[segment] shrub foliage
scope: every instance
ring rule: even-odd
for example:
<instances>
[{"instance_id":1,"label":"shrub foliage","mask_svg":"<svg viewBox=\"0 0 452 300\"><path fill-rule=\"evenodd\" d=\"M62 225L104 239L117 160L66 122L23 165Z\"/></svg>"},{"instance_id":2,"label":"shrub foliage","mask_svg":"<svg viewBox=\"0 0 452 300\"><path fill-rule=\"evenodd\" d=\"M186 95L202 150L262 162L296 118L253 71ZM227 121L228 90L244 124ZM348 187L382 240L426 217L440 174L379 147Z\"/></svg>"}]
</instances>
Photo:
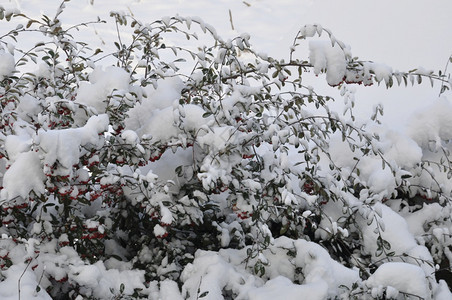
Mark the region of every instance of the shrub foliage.
<instances>
[{"instance_id":1,"label":"shrub foliage","mask_svg":"<svg viewBox=\"0 0 452 300\"><path fill-rule=\"evenodd\" d=\"M340 272L328 283L327 296L332 298L391 297L394 287L375 280L383 265L397 262L418 267L423 271L427 294L397 287L399 296L433 298L442 285L436 281L449 275L451 238L451 186L448 181L452 174L448 139L441 135L425 144L408 141L415 158L405 162L393 155L388 136L376 129L382 108L377 106L368 123L356 122L349 88L350 84L405 84L427 80L441 82L441 93L446 93L450 85L445 74L414 70L407 72L381 71L377 64L353 58L348 48L320 25L304 26L295 37L288 60L277 59L254 51L246 34L225 41L208 25L196 18L172 17L145 24L130 16L115 12L110 13L119 35L112 54L73 38L72 34L89 23L68 27L59 20L65 4L64 0L54 17L31 18L16 11L0 10L0 18L21 20L22 25L0 36L0 164L1 204L0 278L7 281L16 266L25 274L34 274L37 294L47 293L55 298L144 298L161 295L172 288L186 298L208 297L247 298L245 288L253 277L256 290L278 274L301 286L313 281L308 259L326 261L332 266L338 263L350 274L342 281ZM331 97L319 94L302 79L313 74L326 73L328 83L340 89L347 101L344 114L330 110ZM300 59L297 50L316 36L327 37L328 43L312 48L310 58ZM243 282L232 276L222 284L207 267L210 263L224 271L228 264ZM31 36L36 39L31 48L22 50L14 45ZM198 48L197 33L211 44ZM189 42L171 44L182 37ZM407 224L421 226L409 231Z\"/></svg>"}]
</instances>

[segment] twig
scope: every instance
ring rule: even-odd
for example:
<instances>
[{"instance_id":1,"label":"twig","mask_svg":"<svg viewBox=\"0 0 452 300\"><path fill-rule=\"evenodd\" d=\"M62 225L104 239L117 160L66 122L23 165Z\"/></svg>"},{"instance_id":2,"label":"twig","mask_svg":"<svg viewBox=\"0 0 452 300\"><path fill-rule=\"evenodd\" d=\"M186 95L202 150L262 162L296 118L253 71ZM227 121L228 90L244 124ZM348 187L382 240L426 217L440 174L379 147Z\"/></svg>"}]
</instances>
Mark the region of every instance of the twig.
<instances>
[{"instance_id":1,"label":"twig","mask_svg":"<svg viewBox=\"0 0 452 300\"><path fill-rule=\"evenodd\" d=\"M445 66L444 71L444 75L446 75L449 63L452 62L452 54L448 59ZM439 95L440 97L443 92L444 92L443 88L445 85L443 81L440 88L440 92ZM450 74L449 77L450 79Z\"/></svg>"},{"instance_id":2,"label":"twig","mask_svg":"<svg viewBox=\"0 0 452 300\"><path fill-rule=\"evenodd\" d=\"M21 298L21 287L20 289L21 280L25 273L28 268L33 260L34 259L30 259L28 263L18 280L18 299L20 300Z\"/></svg>"},{"instance_id":3,"label":"twig","mask_svg":"<svg viewBox=\"0 0 452 300\"><path fill-rule=\"evenodd\" d=\"M232 17L232 13L230 9L229 10L229 14L231 26L232 30L235 30Z\"/></svg>"}]
</instances>

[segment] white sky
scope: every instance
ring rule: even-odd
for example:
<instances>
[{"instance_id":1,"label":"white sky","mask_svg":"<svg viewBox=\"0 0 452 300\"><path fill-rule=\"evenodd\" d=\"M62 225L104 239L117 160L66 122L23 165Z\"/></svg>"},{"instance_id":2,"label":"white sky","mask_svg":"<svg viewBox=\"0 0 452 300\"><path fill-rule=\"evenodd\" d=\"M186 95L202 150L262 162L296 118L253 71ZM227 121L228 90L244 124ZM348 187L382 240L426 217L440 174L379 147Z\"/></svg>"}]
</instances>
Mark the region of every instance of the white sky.
<instances>
[{"instance_id":1,"label":"white sky","mask_svg":"<svg viewBox=\"0 0 452 300\"><path fill-rule=\"evenodd\" d=\"M132 12L138 19L150 22L160 17L178 14L184 16L198 16L215 27L219 35L226 38L231 37L243 32L248 32L252 37L251 41L255 48L276 57L287 57L288 49L297 30L305 24L318 23L331 30L336 37L351 46L353 55L361 58L387 64L398 70L408 70L420 66L437 71L444 68L448 58L452 53L452 0L396 0L365 1L361 0L214 0L94 0L93 5L89 3L93 0L73 0L67 3L67 10L64 14L64 19L71 23L92 20L99 16L107 20L110 10L120 10ZM383 87L362 88L357 86L357 108L367 116L375 102L383 102L385 109L385 122L392 127L396 127L401 130L411 112L435 100L439 91L439 84L433 90L428 83L412 88L393 88L389 92ZM0 0L0 5L17 7L30 14L38 14L44 12L52 16L59 1L53 0ZM114 35L114 28L97 26L96 29L101 37L108 41L108 34ZM232 31L228 11L231 10L235 31ZM325 88L324 93L334 95L336 91ZM452 99L449 92L448 97Z\"/></svg>"}]
</instances>

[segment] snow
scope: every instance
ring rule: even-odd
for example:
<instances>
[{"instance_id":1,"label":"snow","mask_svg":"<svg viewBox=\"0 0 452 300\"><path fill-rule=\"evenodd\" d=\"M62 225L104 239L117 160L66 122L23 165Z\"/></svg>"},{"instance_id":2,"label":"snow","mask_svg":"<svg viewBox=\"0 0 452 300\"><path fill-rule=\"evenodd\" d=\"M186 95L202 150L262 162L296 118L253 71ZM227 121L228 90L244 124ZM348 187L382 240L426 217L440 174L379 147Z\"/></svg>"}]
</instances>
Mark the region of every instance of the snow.
<instances>
[{"instance_id":1,"label":"snow","mask_svg":"<svg viewBox=\"0 0 452 300\"><path fill-rule=\"evenodd\" d=\"M196 299L197 291L201 293L208 288L209 292L205 297L209 299L218 299L221 295L221 289L231 290L239 294L236 299L272 299L276 298L287 299L297 299L302 295L309 295L310 299L325 299L329 296L335 295L340 285L351 287L352 283L358 279L358 271L348 269L331 259L326 250L316 244L302 240L293 241L284 237L275 240L271 248L265 252L265 256L268 260L266 275L270 277L264 284L260 278L244 272L240 264L241 260L246 256L246 250L222 250L218 253L205 251L197 251L194 263L187 265L183 272L182 279L184 283L183 288L183 295L190 295L190 299ZM300 284L294 284L295 271L297 267L303 270L305 281ZM284 258L287 254L287 250L292 248L297 252L296 256L290 264Z\"/></svg>"},{"instance_id":2,"label":"snow","mask_svg":"<svg viewBox=\"0 0 452 300\"><path fill-rule=\"evenodd\" d=\"M38 100L29 95L24 95L24 96L20 98L20 101L17 107L18 113L21 118L25 120L26 120L31 116L37 115L41 110Z\"/></svg>"},{"instance_id":3,"label":"snow","mask_svg":"<svg viewBox=\"0 0 452 300\"><path fill-rule=\"evenodd\" d=\"M67 247L60 248L60 255L49 253L42 253L38 256L28 265L21 263L15 264L3 273L7 278L0 283L0 299L17 299L18 295L18 284L20 276L20 295L26 299L33 299L46 300L51 298L45 291L46 287L51 284L45 278L40 278L41 274L45 272L52 275L56 280L65 280L66 277L69 282L77 283L85 287L91 287L93 291L92 296L98 299L109 299L114 293L119 294L122 285L124 285L124 293L128 294L132 294L135 289L145 289L143 283L144 275L144 271L131 270L129 266L121 262L124 266L123 268L111 269L106 268L107 261L104 263L100 261L94 264L86 264L79 258L74 249ZM20 245L15 248L11 249L11 253L24 251ZM35 291L38 284L41 288L39 292ZM36 264L37 268L32 270L32 266ZM44 252L45 249L41 247L40 250Z\"/></svg>"},{"instance_id":4,"label":"snow","mask_svg":"<svg viewBox=\"0 0 452 300\"><path fill-rule=\"evenodd\" d=\"M393 251L397 254L402 254L417 246L417 243L408 230L408 226L405 220L400 216L388 207L377 202L374 207L375 212L379 211L381 213L372 213L367 220L363 219L361 222L363 223L368 221L372 221L371 226L362 225L363 230L363 241L364 247L370 255L377 257L377 246L374 242L380 234L383 240L387 240L392 247L388 251ZM383 223L388 230L379 229L379 224ZM390 229L392 228L397 228L397 231Z\"/></svg>"},{"instance_id":5,"label":"snow","mask_svg":"<svg viewBox=\"0 0 452 300\"><path fill-rule=\"evenodd\" d=\"M93 287L93 296L97 298L102 298L112 294L110 288L117 292L121 289L121 285L124 285L124 293L129 294L133 294L134 289L138 288L143 289L146 287L142 284L144 276L144 271L128 270L124 270L120 271L115 269L107 270L105 266L102 262L98 262L93 265L88 265L76 267L71 267L68 275L70 280L72 280L84 286Z\"/></svg>"},{"instance_id":6,"label":"snow","mask_svg":"<svg viewBox=\"0 0 452 300\"><path fill-rule=\"evenodd\" d=\"M435 293L434 298L434 299L439 300L447 300L452 298L452 294L447 284L444 280L440 280L439 283L439 285Z\"/></svg>"},{"instance_id":7,"label":"snow","mask_svg":"<svg viewBox=\"0 0 452 300\"><path fill-rule=\"evenodd\" d=\"M184 299L180 293L176 282L171 280L166 279L160 283L160 295L159 299L169 299L180 300Z\"/></svg>"},{"instance_id":8,"label":"snow","mask_svg":"<svg viewBox=\"0 0 452 300\"><path fill-rule=\"evenodd\" d=\"M178 132L176 127L174 126L174 122L173 111L172 107L168 107L161 110L154 111L152 116L148 119L147 123L143 129L139 131L142 136L147 136L151 137L156 141L168 139L176 137Z\"/></svg>"},{"instance_id":9,"label":"snow","mask_svg":"<svg viewBox=\"0 0 452 300\"><path fill-rule=\"evenodd\" d=\"M140 140L136 132L131 130L126 130L121 133L121 137L124 141L125 143L130 145L132 146L136 146L139 142Z\"/></svg>"},{"instance_id":10,"label":"snow","mask_svg":"<svg viewBox=\"0 0 452 300\"><path fill-rule=\"evenodd\" d=\"M364 70L366 74L370 73L374 74L377 82L379 82L383 81L388 84L390 78L391 78L393 72L392 68L384 64L371 62L373 63L366 63L364 66Z\"/></svg>"},{"instance_id":11,"label":"snow","mask_svg":"<svg viewBox=\"0 0 452 300\"><path fill-rule=\"evenodd\" d=\"M68 280L92 289L94 298L111 298L111 289L118 294L122 284L126 293L131 295L136 288L147 291L158 299L221 299L225 290L234 292L238 299L297 299L302 295L314 299L333 297L360 281L358 269L344 266L332 258L325 249L312 241L282 238L272 239L270 246L257 257L267 263L266 273L262 278L254 275L244 263L249 247L239 250L223 249L216 252L198 250L192 263L187 265L182 273L182 292L175 281L169 279L144 285L144 271L132 270L132 263L112 259L92 264L82 261L70 247L62 248L57 255L52 245L42 245L37 270L33 271L23 263L23 257L34 253L34 240L27 241L27 248L19 246L11 249L2 244L1 249L10 249L14 265L1 274L6 277L0 284L0 299L17 299L17 285L20 276L21 297L25 299L50 299L44 288L36 293L36 285L49 286L49 281L39 282L39 276L45 270L57 280ZM437 158L434 151L442 149L452 138L452 105L446 97L435 99L429 95L430 104L413 115L405 131L398 124L417 104L405 105L404 110L389 109L398 114L390 129L383 127L370 129L381 135L381 142L371 145L384 153L390 164L399 166L395 176L388 166L384 169L377 155L363 156L352 151L339 135L332 138L329 145L332 161L342 168L342 176L347 176L356 166L360 171L357 181L369 188L362 190L357 198L343 199L355 209L364 250L372 261L384 261L364 283L376 297L386 290L386 296L400 297L402 293L409 293L427 299L431 298L429 284L434 291L434 300L452 299L445 281L436 282L432 277L435 270L431 265L433 258L425 244L425 235L432 235L439 244L447 244L452 228L433 228L431 224L450 217L450 207L444 207L437 203L424 203L414 213L402 208L402 199L391 199L385 204L380 203L397 191L396 175L408 174L423 157ZM104 146L104 133L110 130L108 116L103 113L108 105L117 106L116 98L131 97L130 74L118 67L95 67L89 75L89 80L80 82L74 102L86 108L76 110L76 127L65 129L41 129L29 132L16 123L17 134L2 137L11 166L4 172L0 200L27 199L31 191L39 195L45 192L44 183L48 175L68 175L82 181L90 177L86 169L72 175L72 167L88 149L97 149ZM129 111L121 137L125 144L138 149L144 139L151 143L179 138L181 128L194 133L200 149L163 150L160 160L153 162L132 175L152 183L172 181L181 187L185 180L174 175L176 166L193 164L195 153L208 149L215 154L227 151L228 143L240 143L246 134L237 134L235 126L218 126L202 107L190 104L180 105L181 91L185 88L182 79L175 76L157 80L155 85L148 85L138 97L140 101ZM326 10L322 5L307 1L263 1L250 1L251 7L246 9L241 1L228 3L240 30L257 30L256 41L258 49L280 53L281 45L289 45L288 36L292 37L292 16L309 15L304 9L317 5L323 14ZM316 76L325 71L328 85L335 86L350 76L346 69L346 62L350 57L350 49L331 36L331 40L319 40L309 40L309 60ZM219 17L226 8L206 1L169 1L143 9L150 1L119 1L113 6L125 6L138 15L151 19L155 13L164 14L176 7L186 11L202 13L213 22L223 22L219 27L228 37L238 32L227 29L229 21ZM208 156L201 163L201 172L197 175L207 190L219 181L230 182L231 162L223 158ZM356 14L354 18L343 18L336 12L334 18L350 26L343 35L361 36L355 32L366 32L362 36L374 38L367 23L388 26L380 22L371 22L373 14ZM395 53L395 58L404 67L411 62L400 58L417 57L414 46L398 52L395 41L385 43L370 39L357 47L379 49L376 54ZM170 191L152 198L159 208L161 222L153 227L153 234L160 239L168 234L167 227L175 221L175 213L163 204ZM321 208L331 219L323 223L325 231L316 235L349 234L339 227L340 204L327 203ZM221 101L226 114L240 114L239 103L247 105L247 97L255 92L251 88L242 90ZM384 63L366 63L364 67L363 83L371 72L378 81L389 83L393 69ZM18 114L24 121L37 114L43 109L33 97L26 95L19 99ZM111 8L112 2L95 0L93 7L86 2L73 4L85 16L94 16ZM12 54L0 49L0 80L12 75L16 68ZM227 248L240 225L236 222L216 224L221 234L221 246ZM126 249L112 240L106 242L106 253L126 258ZM275 147L288 135L274 125L268 132ZM293 169L294 155L282 153L278 161L285 171ZM49 220L33 224L33 234L51 233ZM443 38L444 27L435 23L436 32L426 27L424 33L415 35L432 37L441 32L441 42L451 43ZM310 25L302 28L301 34L307 37L319 36L323 27ZM289 191L284 189L281 201L287 205L302 203ZM262 183L249 179L239 183L251 191L260 191ZM16 4L31 11L42 5L36 1L17 0ZM148 248L139 253L141 261L151 262L154 253ZM307 205L314 206L319 197L300 192ZM452 189L449 179L440 175L436 179L446 191ZM236 205L243 211L252 210L252 205L239 198ZM198 17L186 19L198 22L203 31L214 29ZM86 228L97 228L102 234L105 228L96 221L88 220ZM50 70L41 64L37 73L44 77L50 77ZM380 238L389 243L391 248L379 249L375 241ZM105 176L100 184L116 183L120 177ZM113 30L101 28L102 37L116 34ZM49 97L45 100L50 107L61 99ZM268 169L273 153L263 155ZM403 101L419 101L423 96L412 96ZM368 102L360 101L370 107L376 100L370 95ZM307 209L301 217L308 219L312 212ZM331 12L337 5L348 7L343 4L329 3ZM430 70L418 68L419 74L429 74ZM82 16L78 14L64 16L72 20ZM445 55L430 54L429 61ZM223 61L223 53L217 53L217 62ZM408 44L419 39L399 39ZM67 236L61 236L58 242L68 242ZM414 13L418 13L419 4L413 4ZM288 249L293 249L295 254L289 258ZM263 71L269 66L264 64L258 67ZM383 5L386 14L394 14ZM369 200L370 193L380 195ZM89 161L98 161L100 157L94 156ZM236 43L241 47L242 39L236 39ZM124 167L117 172L129 173ZM372 53L368 51L353 51L357 53ZM163 23L171 22L169 18L164 18ZM442 13L431 4L437 14ZM190 201L187 196L179 201ZM258 150L271 152L270 148ZM268 233L268 227L260 229Z\"/></svg>"},{"instance_id":12,"label":"snow","mask_svg":"<svg viewBox=\"0 0 452 300\"><path fill-rule=\"evenodd\" d=\"M305 275L305 283L319 283L326 284L330 296L336 293L338 288L342 285L351 287L352 283L358 281L358 274L357 270L348 269L332 259L325 249L314 243L305 241L305 240L299 240L295 241L294 245L297 251L297 254L294 261L295 261L296 265L302 268ZM285 247L289 246L290 241L280 238L280 239Z\"/></svg>"},{"instance_id":13,"label":"snow","mask_svg":"<svg viewBox=\"0 0 452 300\"><path fill-rule=\"evenodd\" d=\"M118 67L110 66L104 69L98 66L89 76L89 82L85 81L80 82L80 85L75 102L94 108L99 112L103 112L108 104L107 99L108 96L112 95L113 91L119 92L128 90L129 80L129 74L123 69Z\"/></svg>"},{"instance_id":14,"label":"snow","mask_svg":"<svg viewBox=\"0 0 452 300\"><path fill-rule=\"evenodd\" d=\"M428 148L431 146L438 149L442 141L447 141L452 139L452 122L450 116L452 112L452 105L448 99L443 97L431 103L427 106L418 110L412 117L407 130L408 135L416 141L421 147Z\"/></svg>"},{"instance_id":15,"label":"snow","mask_svg":"<svg viewBox=\"0 0 452 300\"><path fill-rule=\"evenodd\" d=\"M206 133L200 136L197 140L201 147L205 146L209 146L217 152L220 152L224 150L231 138L237 138L232 134L235 130L235 128L231 126L222 126L220 127L214 127Z\"/></svg>"},{"instance_id":16,"label":"snow","mask_svg":"<svg viewBox=\"0 0 452 300\"><path fill-rule=\"evenodd\" d=\"M25 135L8 135L5 140L5 144L4 146L10 160L14 162L20 153L29 151L33 142L31 138Z\"/></svg>"},{"instance_id":17,"label":"snow","mask_svg":"<svg viewBox=\"0 0 452 300\"><path fill-rule=\"evenodd\" d=\"M414 166L417 162L421 160L423 154L421 146L417 143L411 138L396 131L392 130L387 130L382 137L382 141L384 141L382 147L384 151L387 158L397 163L400 167L408 169Z\"/></svg>"},{"instance_id":18,"label":"snow","mask_svg":"<svg viewBox=\"0 0 452 300\"><path fill-rule=\"evenodd\" d=\"M0 298L7 300L14 300L18 299L18 290L20 286L20 293L21 299L46 300L51 300L52 298L42 288L38 293L36 290L36 286L39 284L35 275L24 263L20 265L14 265L9 268L5 273L6 279L0 282Z\"/></svg>"},{"instance_id":19,"label":"snow","mask_svg":"<svg viewBox=\"0 0 452 300\"><path fill-rule=\"evenodd\" d=\"M346 141L345 143L340 136L333 136L330 142L330 155L334 162L339 165L346 168L349 172L356 166L360 171L360 177L361 182L368 184L373 192L390 194L395 188L396 183L389 168L383 168L382 164L378 157L370 155L364 156L358 151L353 152ZM375 131L380 137L381 142L374 146L385 154L385 158L391 163L406 169L412 168L420 161L423 156L422 148L415 140L395 130L384 127L374 127L371 131ZM362 195L363 200L367 195ZM389 196L382 194L382 197ZM344 175L348 172L344 170ZM354 157L359 160L351 159Z\"/></svg>"},{"instance_id":20,"label":"snow","mask_svg":"<svg viewBox=\"0 0 452 300\"><path fill-rule=\"evenodd\" d=\"M225 288L233 291L234 292L240 292L240 290L247 290L247 286L252 287L256 279L240 270L237 270L232 266L223 258L214 252L198 251L193 264L188 264L182 274L182 280L184 284L182 288L182 294L185 299L196 299L206 291L208 292L204 299L221 299L222 289ZM238 299L245 297L239 294Z\"/></svg>"},{"instance_id":21,"label":"snow","mask_svg":"<svg viewBox=\"0 0 452 300\"><path fill-rule=\"evenodd\" d=\"M96 147L102 142L102 138L99 134L108 130L108 125L109 123L108 116L105 114L91 117L83 127L57 130L40 130L38 134L39 136L39 144L44 156L43 163L50 168L56 162L62 165L63 170L61 175L68 175L73 165L78 163L81 153L80 146L87 146L87 145Z\"/></svg>"},{"instance_id":22,"label":"snow","mask_svg":"<svg viewBox=\"0 0 452 300\"><path fill-rule=\"evenodd\" d=\"M162 224L169 225L174 221L171 211L160 202L160 208L161 220ZM158 235L163 235L161 234L155 234ZM155 230L154 228L154 232L156 232Z\"/></svg>"},{"instance_id":23,"label":"snow","mask_svg":"<svg viewBox=\"0 0 452 300\"><path fill-rule=\"evenodd\" d=\"M185 129L191 131L195 132L200 126L201 128L203 124L207 125L211 124L212 117L206 117L202 116L207 112L205 110L200 107L196 105L194 105L188 104L183 107L183 111L182 114L185 115L184 120L184 125Z\"/></svg>"},{"instance_id":24,"label":"snow","mask_svg":"<svg viewBox=\"0 0 452 300\"><path fill-rule=\"evenodd\" d=\"M31 191L34 191L38 195L45 192L45 188L44 184L45 176L42 170L41 162L39 158L39 154L30 150L29 152L24 152L17 155L15 163L7 170L3 177L3 190L1 190L0 196L1 200L10 200L19 196L26 199Z\"/></svg>"},{"instance_id":25,"label":"snow","mask_svg":"<svg viewBox=\"0 0 452 300\"><path fill-rule=\"evenodd\" d=\"M151 137L155 141L164 140L173 137L177 137L178 131L175 122L173 104L178 102L183 85L182 81L177 77L171 77L157 80L157 87L149 86L145 89L146 97L138 104L128 111L128 117L125 121L126 129L131 130L136 130L141 137Z\"/></svg>"},{"instance_id":26,"label":"snow","mask_svg":"<svg viewBox=\"0 0 452 300\"><path fill-rule=\"evenodd\" d=\"M415 265L401 262L387 262L389 263L382 264L369 278L365 283L371 288L379 288L380 286L387 287L391 287L399 292L408 293L427 300L431 298L427 283L425 280L425 274L421 268Z\"/></svg>"},{"instance_id":27,"label":"snow","mask_svg":"<svg viewBox=\"0 0 452 300\"><path fill-rule=\"evenodd\" d=\"M61 167L56 175L72 175L72 166L78 163L80 155L80 147L90 145L96 147L103 141L98 134L108 130L108 115L99 115L90 118L84 127L74 129L52 130L40 130L37 136L32 139L29 137L11 135L6 138L6 149L8 153L14 161L10 168L5 172L3 179L3 184L4 188L1 192L1 198L9 200L19 196L26 199L31 190L39 195L45 192L44 186L45 176L42 165L44 165L45 172L53 172L52 167L57 160ZM29 151L32 142L40 144L40 152Z\"/></svg>"},{"instance_id":28,"label":"snow","mask_svg":"<svg viewBox=\"0 0 452 300\"><path fill-rule=\"evenodd\" d=\"M326 283L312 283L301 285L293 284L292 281L287 278L282 276L277 277L267 281L263 287L250 291L249 296L249 300L267 300L280 299L283 297L284 299L293 300L300 299L300 295L309 295L309 299L316 300L321 300L327 298L326 287Z\"/></svg>"},{"instance_id":29,"label":"snow","mask_svg":"<svg viewBox=\"0 0 452 300\"><path fill-rule=\"evenodd\" d=\"M420 236L425 233L424 225L435 221L448 216L450 212L442 207L437 203L433 203L428 205L425 204L422 209L414 212L406 213L402 213L408 225L410 232L415 236Z\"/></svg>"},{"instance_id":30,"label":"snow","mask_svg":"<svg viewBox=\"0 0 452 300\"><path fill-rule=\"evenodd\" d=\"M154 230L153 231L155 236L158 237L162 237L166 235L167 233L166 229L158 224L154 226Z\"/></svg>"},{"instance_id":31,"label":"snow","mask_svg":"<svg viewBox=\"0 0 452 300\"><path fill-rule=\"evenodd\" d=\"M0 81L7 77L12 75L15 70L15 63L13 55L0 49Z\"/></svg>"},{"instance_id":32,"label":"snow","mask_svg":"<svg viewBox=\"0 0 452 300\"><path fill-rule=\"evenodd\" d=\"M310 52L309 57L310 62L314 67L314 71L315 75L319 75L322 72L326 72L326 79L328 84L332 86L336 86L342 81L346 73L346 63L344 51L340 48L338 44L332 46L331 42L325 41L309 41L309 48Z\"/></svg>"},{"instance_id":33,"label":"snow","mask_svg":"<svg viewBox=\"0 0 452 300\"><path fill-rule=\"evenodd\" d=\"M89 266L82 266L78 267L72 266L71 265L69 274L71 279L79 283L84 286L90 287L91 288L95 288L99 285L99 281L101 277L101 273L99 268L97 266L91 265ZM60 277L56 280L61 279Z\"/></svg>"}]
</instances>

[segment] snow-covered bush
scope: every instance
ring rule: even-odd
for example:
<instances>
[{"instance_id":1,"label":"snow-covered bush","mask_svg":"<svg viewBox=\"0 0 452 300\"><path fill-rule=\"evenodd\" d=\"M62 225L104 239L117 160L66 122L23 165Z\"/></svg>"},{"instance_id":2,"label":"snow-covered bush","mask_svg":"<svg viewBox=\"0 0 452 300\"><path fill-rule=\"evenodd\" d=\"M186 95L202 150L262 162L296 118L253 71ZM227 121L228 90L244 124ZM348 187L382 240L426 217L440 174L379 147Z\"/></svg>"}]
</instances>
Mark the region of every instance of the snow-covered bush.
<instances>
[{"instance_id":1,"label":"snow-covered bush","mask_svg":"<svg viewBox=\"0 0 452 300\"><path fill-rule=\"evenodd\" d=\"M115 53L106 53L72 37L73 32L88 24L68 27L59 21L65 0L53 18L45 16L38 20L0 7L0 19L22 19L24 24L0 36L0 91L1 113L0 136L0 221L0 296L4 299L18 298L122 299L133 298L166 299L336 299L452 299L448 287L452 257L452 172L450 152L452 106L445 96L452 81L445 75L420 69L399 73L384 65L353 58L348 47L319 25L303 26L295 38L287 61L252 51L247 34L226 41L199 18L170 17L147 24L119 12L110 13L118 32ZM421 83L423 79L440 82L442 97L414 117L408 136L379 127L378 117L383 111L378 105L367 123L356 121L352 111L354 101L348 85L382 83L389 88L394 84ZM303 77L326 73L327 84L339 87L346 101L343 113L330 110L331 97L322 95L303 82ZM31 49L20 49L20 41L36 39ZM196 42L197 32L211 43L204 47ZM298 48L308 47L309 57L301 60ZM190 42L172 43L174 35L185 37Z\"/></svg>"}]
</instances>

